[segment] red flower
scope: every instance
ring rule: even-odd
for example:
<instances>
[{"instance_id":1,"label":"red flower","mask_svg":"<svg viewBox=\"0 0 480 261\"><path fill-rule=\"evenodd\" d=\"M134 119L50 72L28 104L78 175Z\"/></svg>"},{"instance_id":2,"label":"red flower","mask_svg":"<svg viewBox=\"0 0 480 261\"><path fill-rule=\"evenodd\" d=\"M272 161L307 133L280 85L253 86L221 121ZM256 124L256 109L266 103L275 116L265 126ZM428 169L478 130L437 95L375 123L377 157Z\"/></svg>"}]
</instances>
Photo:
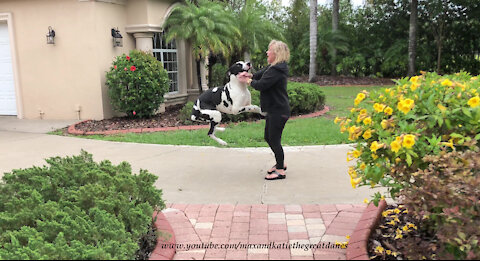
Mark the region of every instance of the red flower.
<instances>
[{"instance_id":1,"label":"red flower","mask_svg":"<svg viewBox=\"0 0 480 261\"><path fill-rule=\"evenodd\" d=\"M124 71L127 71L127 68L125 66Z\"/></svg>"},{"instance_id":2,"label":"red flower","mask_svg":"<svg viewBox=\"0 0 480 261\"><path fill-rule=\"evenodd\" d=\"M130 69L132 72L136 70L136 67L135 66L131 66Z\"/></svg>"},{"instance_id":3,"label":"red flower","mask_svg":"<svg viewBox=\"0 0 480 261\"><path fill-rule=\"evenodd\" d=\"M129 62L131 58L128 56L126 56L126 58Z\"/></svg>"},{"instance_id":4,"label":"red flower","mask_svg":"<svg viewBox=\"0 0 480 261\"><path fill-rule=\"evenodd\" d=\"M114 69L117 69L117 66L115 64Z\"/></svg>"},{"instance_id":5,"label":"red flower","mask_svg":"<svg viewBox=\"0 0 480 261\"><path fill-rule=\"evenodd\" d=\"M133 115L136 115L136 113L137 112L133 111Z\"/></svg>"}]
</instances>

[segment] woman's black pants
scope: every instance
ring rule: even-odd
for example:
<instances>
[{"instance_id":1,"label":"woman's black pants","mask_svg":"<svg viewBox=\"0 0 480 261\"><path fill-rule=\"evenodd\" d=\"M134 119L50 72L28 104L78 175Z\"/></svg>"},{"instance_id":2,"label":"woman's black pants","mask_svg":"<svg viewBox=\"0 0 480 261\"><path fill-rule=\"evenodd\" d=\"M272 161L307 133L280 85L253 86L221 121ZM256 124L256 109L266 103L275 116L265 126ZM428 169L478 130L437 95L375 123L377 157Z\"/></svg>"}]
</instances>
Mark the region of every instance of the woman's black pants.
<instances>
[{"instance_id":1,"label":"woman's black pants","mask_svg":"<svg viewBox=\"0 0 480 261\"><path fill-rule=\"evenodd\" d=\"M281 139L284 128L287 121L289 117L289 115L278 114L274 113L268 113L266 117L266 122L264 138L269 145L275 155L276 161L276 169L284 169L284 153L283 148L281 144Z\"/></svg>"}]
</instances>

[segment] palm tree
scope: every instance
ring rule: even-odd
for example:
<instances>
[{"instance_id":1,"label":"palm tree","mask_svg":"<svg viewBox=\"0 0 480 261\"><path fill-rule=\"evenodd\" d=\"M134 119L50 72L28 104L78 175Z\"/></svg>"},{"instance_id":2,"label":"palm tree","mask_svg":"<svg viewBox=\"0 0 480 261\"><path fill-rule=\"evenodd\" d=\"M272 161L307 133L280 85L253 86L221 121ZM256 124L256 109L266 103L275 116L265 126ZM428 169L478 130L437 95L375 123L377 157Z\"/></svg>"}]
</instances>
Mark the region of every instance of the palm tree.
<instances>
[{"instance_id":1,"label":"palm tree","mask_svg":"<svg viewBox=\"0 0 480 261\"><path fill-rule=\"evenodd\" d=\"M262 6L259 6L256 0L246 0L245 4L237 14L236 22L241 32L242 37L240 41L240 51L243 56L245 61L251 61L250 57L252 53L260 51L263 48L273 39L284 40L278 28L265 16L266 10L262 10Z\"/></svg>"},{"instance_id":2,"label":"palm tree","mask_svg":"<svg viewBox=\"0 0 480 261\"><path fill-rule=\"evenodd\" d=\"M222 3L205 0L198 0L198 5L186 0L185 5L178 5L172 12L166 21L165 26L167 32L166 37L167 42L173 40L174 38L187 40L191 43L196 60L200 63L200 69L202 76L202 84L204 90L207 87L204 75L205 59L208 63L208 58L210 54L220 54L227 56L233 51L234 47L235 39L240 37L240 32L232 18L231 20L232 15Z\"/></svg>"},{"instance_id":3,"label":"palm tree","mask_svg":"<svg viewBox=\"0 0 480 261\"><path fill-rule=\"evenodd\" d=\"M332 32L335 34L337 32L339 24L339 0L333 0L332 13ZM337 49L335 48L333 48L332 55L332 75L335 76L336 74L336 63Z\"/></svg>"},{"instance_id":4,"label":"palm tree","mask_svg":"<svg viewBox=\"0 0 480 261\"><path fill-rule=\"evenodd\" d=\"M309 77L309 82L313 82L315 80L316 72L316 64L317 42L317 30L318 26L317 21L317 0L310 0L310 56Z\"/></svg>"},{"instance_id":5,"label":"palm tree","mask_svg":"<svg viewBox=\"0 0 480 261\"><path fill-rule=\"evenodd\" d=\"M408 76L412 76L414 75L416 71L415 67L416 53L416 35L417 29L418 7L418 0L411 0L411 12L410 17L409 34L408 56L409 54L408 62Z\"/></svg>"}]
</instances>

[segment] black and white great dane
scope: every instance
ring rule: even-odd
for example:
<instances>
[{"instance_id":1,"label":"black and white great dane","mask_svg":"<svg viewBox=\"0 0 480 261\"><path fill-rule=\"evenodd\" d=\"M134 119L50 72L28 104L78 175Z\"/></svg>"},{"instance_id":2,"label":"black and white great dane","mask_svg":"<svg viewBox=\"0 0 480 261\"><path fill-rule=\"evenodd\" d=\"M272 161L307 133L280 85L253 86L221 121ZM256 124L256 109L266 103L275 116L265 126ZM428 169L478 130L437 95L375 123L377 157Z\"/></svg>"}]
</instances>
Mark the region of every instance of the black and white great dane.
<instances>
[{"instance_id":1,"label":"black and white great dane","mask_svg":"<svg viewBox=\"0 0 480 261\"><path fill-rule=\"evenodd\" d=\"M247 87L247 84L239 82L237 75L242 72L247 72L251 67L249 62L239 61L230 67L227 73L230 80L224 87L216 87L208 90L201 94L194 104L192 111L191 119L195 121L201 120L210 122L210 129L207 135L222 145L227 145L227 143L221 139L215 136L215 131L224 131L226 128L216 127L221 121L222 117L221 113L234 114L234 115L245 112L253 112L265 115L265 113L262 113L260 107L251 104L251 95Z\"/></svg>"}]
</instances>

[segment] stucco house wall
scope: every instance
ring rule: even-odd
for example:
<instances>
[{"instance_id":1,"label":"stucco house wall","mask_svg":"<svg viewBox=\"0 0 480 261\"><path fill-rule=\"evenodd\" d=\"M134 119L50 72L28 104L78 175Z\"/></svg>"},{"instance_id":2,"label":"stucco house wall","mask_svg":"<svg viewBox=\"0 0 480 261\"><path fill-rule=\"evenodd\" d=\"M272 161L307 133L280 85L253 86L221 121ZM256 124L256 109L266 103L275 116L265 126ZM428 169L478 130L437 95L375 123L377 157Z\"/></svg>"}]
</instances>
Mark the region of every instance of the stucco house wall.
<instances>
[{"instance_id":1,"label":"stucco house wall","mask_svg":"<svg viewBox=\"0 0 480 261\"><path fill-rule=\"evenodd\" d=\"M151 51L153 44L152 38L154 33L162 31L164 21L175 4L174 0L0 0L0 22L7 23L10 36L10 45L12 52L12 64L14 75L18 118L33 119L102 119L116 116L110 104L105 83L105 74L115 57L134 49ZM174 94L167 94L167 103L183 103L197 95L196 70L188 43L178 40L177 45L179 72L179 91ZM111 28L118 28L123 37L123 47L113 47L111 32ZM47 44L46 37L50 25L56 32L55 45Z\"/></svg>"}]
</instances>

